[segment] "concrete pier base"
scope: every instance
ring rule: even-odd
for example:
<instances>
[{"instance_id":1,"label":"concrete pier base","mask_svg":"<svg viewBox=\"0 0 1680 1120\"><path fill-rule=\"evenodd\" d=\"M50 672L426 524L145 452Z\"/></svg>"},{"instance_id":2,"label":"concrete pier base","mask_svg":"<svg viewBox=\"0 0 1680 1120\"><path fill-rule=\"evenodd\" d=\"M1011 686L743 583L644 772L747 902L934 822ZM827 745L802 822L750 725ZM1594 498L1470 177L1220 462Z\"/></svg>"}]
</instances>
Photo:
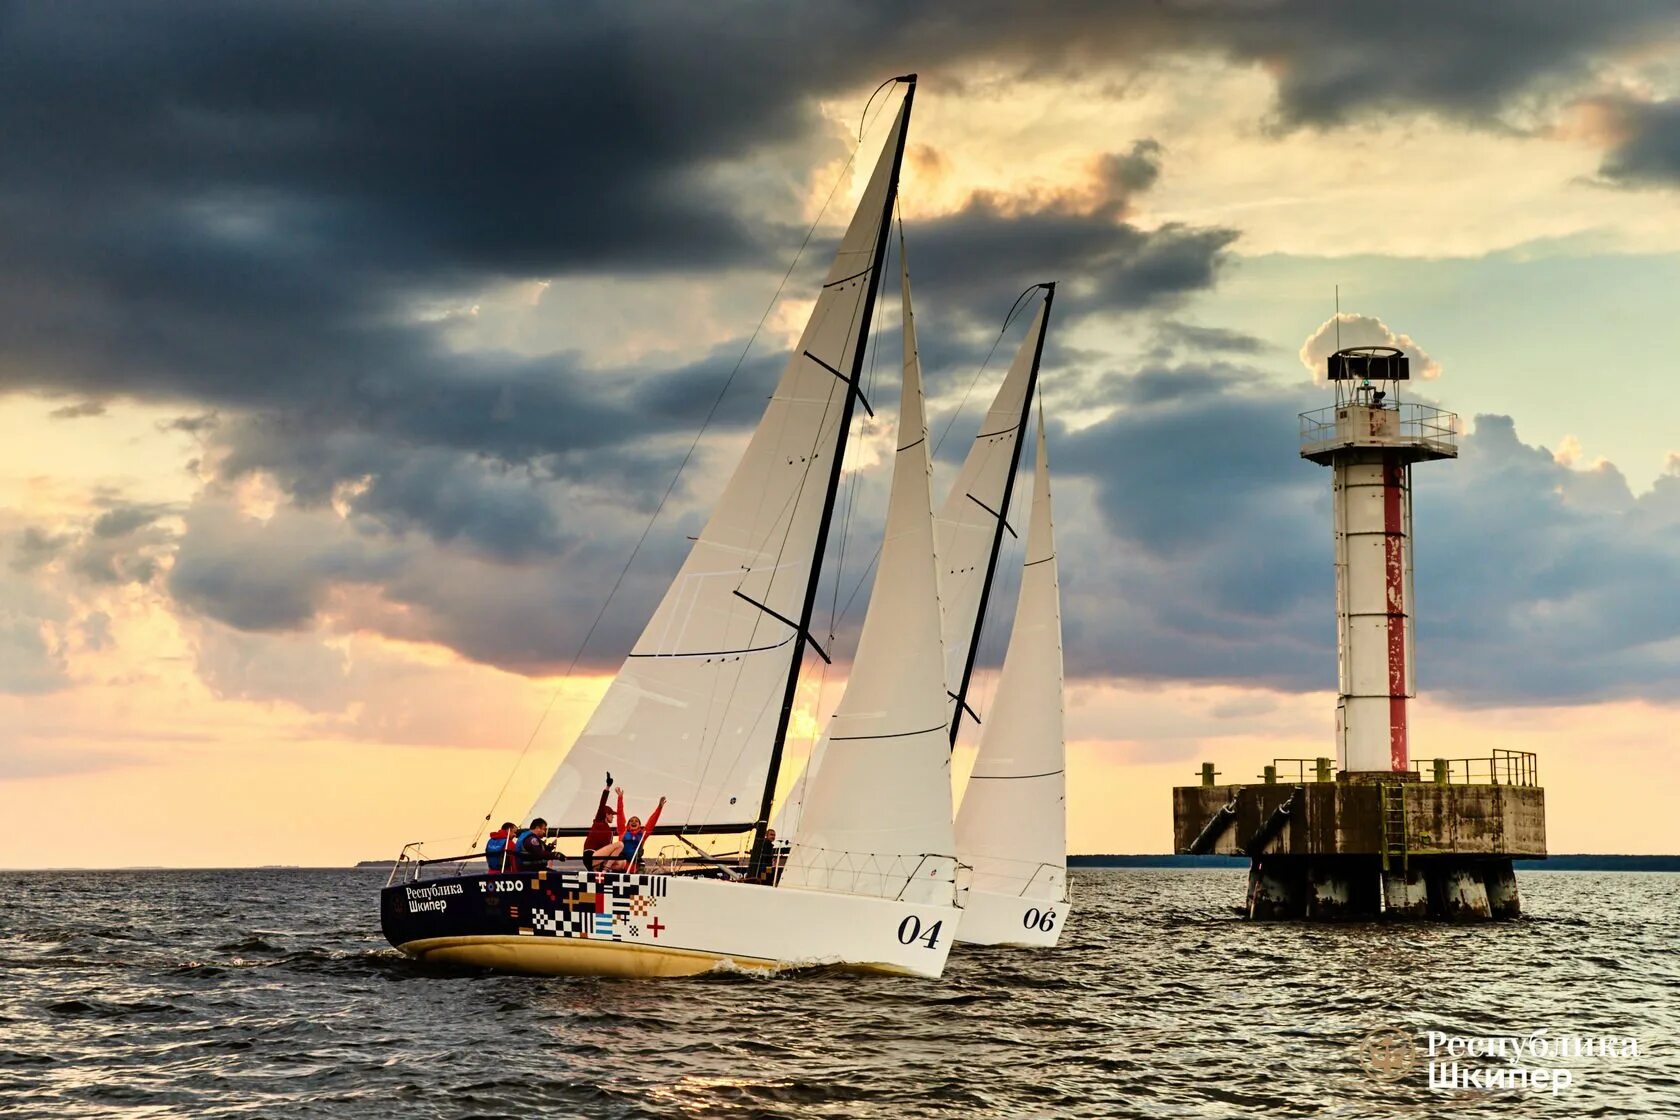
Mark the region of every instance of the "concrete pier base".
<instances>
[{"instance_id":1,"label":"concrete pier base","mask_svg":"<svg viewBox=\"0 0 1680 1120\"><path fill-rule=\"evenodd\" d=\"M1336 920L1355 916L1353 901L1353 887L1344 869L1338 866L1315 863L1307 867L1307 899L1305 917L1316 920Z\"/></svg>"},{"instance_id":2,"label":"concrete pier base","mask_svg":"<svg viewBox=\"0 0 1680 1120\"><path fill-rule=\"evenodd\" d=\"M1507 860L1491 862L1485 869L1485 884L1491 916L1496 919L1509 919L1519 917L1521 909L1517 881L1511 862Z\"/></svg>"},{"instance_id":3,"label":"concrete pier base","mask_svg":"<svg viewBox=\"0 0 1680 1120\"><path fill-rule=\"evenodd\" d=\"M1245 912L1248 918L1262 920L1290 919L1302 915L1303 907L1301 868L1290 866L1290 861L1282 861L1272 867L1264 860L1256 860L1251 864Z\"/></svg>"},{"instance_id":4,"label":"concrete pier base","mask_svg":"<svg viewBox=\"0 0 1680 1120\"><path fill-rule=\"evenodd\" d=\"M1392 869L1381 873L1383 896L1383 915L1391 920L1426 919L1430 915L1429 897L1426 879L1420 869L1411 868L1407 870Z\"/></svg>"},{"instance_id":5,"label":"concrete pier base","mask_svg":"<svg viewBox=\"0 0 1680 1120\"><path fill-rule=\"evenodd\" d=\"M1505 783L1451 785L1404 775L1344 774L1335 780L1174 788L1175 851L1246 855L1252 862L1243 913L1259 920L1479 920L1520 916L1520 901L1511 859L1545 857L1544 794L1539 786Z\"/></svg>"},{"instance_id":6,"label":"concrete pier base","mask_svg":"<svg viewBox=\"0 0 1680 1120\"><path fill-rule=\"evenodd\" d=\"M1492 916L1482 868L1458 864L1443 866L1435 870L1432 886L1436 908L1441 917L1450 920L1485 919Z\"/></svg>"},{"instance_id":7,"label":"concrete pier base","mask_svg":"<svg viewBox=\"0 0 1680 1120\"><path fill-rule=\"evenodd\" d=\"M1410 866L1383 871L1379 858L1264 856L1251 864L1244 914L1253 920L1370 921L1481 920L1521 916L1514 873L1509 860L1470 860L1436 857L1414 857Z\"/></svg>"}]
</instances>

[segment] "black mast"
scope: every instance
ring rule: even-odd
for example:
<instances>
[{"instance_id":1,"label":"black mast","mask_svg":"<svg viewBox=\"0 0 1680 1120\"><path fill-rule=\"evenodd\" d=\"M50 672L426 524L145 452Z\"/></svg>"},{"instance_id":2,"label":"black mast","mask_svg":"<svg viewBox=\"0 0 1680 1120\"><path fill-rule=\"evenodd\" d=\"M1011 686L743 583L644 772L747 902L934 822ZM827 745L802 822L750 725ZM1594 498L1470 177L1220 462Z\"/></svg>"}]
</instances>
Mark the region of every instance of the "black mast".
<instances>
[{"instance_id":1,"label":"black mast","mask_svg":"<svg viewBox=\"0 0 1680 1120\"><path fill-rule=\"evenodd\" d=\"M858 391L897 192L917 77L911 73L895 79L907 85L902 108L902 126L892 158L889 183L871 265L871 275L861 309L859 327L815 548L813 562L794 642L790 669L775 734L761 805L755 827L751 864L761 865L778 776L793 709L821 572L832 514L842 474L843 461Z\"/></svg>"},{"instance_id":2,"label":"black mast","mask_svg":"<svg viewBox=\"0 0 1680 1120\"><path fill-rule=\"evenodd\" d=\"M954 750L963 714L967 707L967 698L1003 537L1006 528L1012 493L1017 476L1025 434L1031 413L1044 342L1055 292L1055 281L1038 285L1046 291L1042 322L1036 343L1016 435L1016 443L1005 488L1001 496L995 529L962 677L955 699L955 707L950 728L950 744Z\"/></svg>"}]
</instances>

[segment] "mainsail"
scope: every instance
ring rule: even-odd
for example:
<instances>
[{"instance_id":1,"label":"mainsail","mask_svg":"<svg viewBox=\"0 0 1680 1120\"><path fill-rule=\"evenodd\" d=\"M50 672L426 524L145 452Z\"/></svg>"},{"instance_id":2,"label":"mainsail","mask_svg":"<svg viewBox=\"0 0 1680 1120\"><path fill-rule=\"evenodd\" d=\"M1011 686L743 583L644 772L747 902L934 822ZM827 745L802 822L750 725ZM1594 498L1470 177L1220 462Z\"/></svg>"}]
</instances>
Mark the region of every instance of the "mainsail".
<instances>
[{"instance_id":1,"label":"mainsail","mask_svg":"<svg viewBox=\"0 0 1680 1120\"><path fill-rule=\"evenodd\" d=\"M908 274L901 257L904 330L904 363L896 454L879 567L846 688L806 776L798 831L780 885L949 905L954 898L955 870L950 766L944 692L939 583L931 505L931 469Z\"/></svg>"},{"instance_id":2,"label":"mainsail","mask_svg":"<svg viewBox=\"0 0 1680 1120\"><path fill-rule=\"evenodd\" d=\"M1025 558L1012 633L997 688L982 729L978 757L961 804L956 830L960 860L972 868L971 889L1026 899L1060 901L1066 897L1065 754L1063 731L1063 667L1058 578L1053 531L1047 451L1042 416L1038 426L1036 467Z\"/></svg>"},{"instance_id":3,"label":"mainsail","mask_svg":"<svg viewBox=\"0 0 1680 1120\"><path fill-rule=\"evenodd\" d=\"M582 832L594 814L603 774L609 771L633 799L669 798L661 827L690 832L740 832L762 824L789 711L848 425L896 186L914 87L912 83L802 335L740 462L676 578L570 751L531 810L564 834Z\"/></svg>"},{"instance_id":4,"label":"mainsail","mask_svg":"<svg viewBox=\"0 0 1680 1120\"><path fill-rule=\"evenodd\" d=\"M941 589L946 688L949 699L950 744L954 745L961 722L972 710L967 707L968 693L984 613L1004 532L1010 531L1007 518L1021 443L1038 374L1044 336L1055 285L1045 284L1046 297L1025 336L936 519L936 543L941 564Z\"/></svg>"}]
</instances>

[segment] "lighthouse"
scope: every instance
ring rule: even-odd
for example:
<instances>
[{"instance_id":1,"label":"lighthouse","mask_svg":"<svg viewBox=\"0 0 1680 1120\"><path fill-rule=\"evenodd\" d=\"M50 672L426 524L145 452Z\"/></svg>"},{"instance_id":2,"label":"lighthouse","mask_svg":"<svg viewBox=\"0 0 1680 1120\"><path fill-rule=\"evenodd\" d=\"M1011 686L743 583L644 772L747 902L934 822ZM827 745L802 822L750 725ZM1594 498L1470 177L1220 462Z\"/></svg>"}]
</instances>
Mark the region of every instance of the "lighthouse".
<instances>
[{"instance_id":1,"label":"lighthouse","mask_svg":"<svg viewBox=\"0 0 1680 1120\"><path fill-rule=\"evenodd\" d=\"M1464 756L1430 743L1424 756L1410 726L1408 704L1416 696L1411 468L1418 463L1458 457L1458 417L1431 405L1401 400L1410 373L1407 355L1391 346L1340 348L1328 358L1326 375L1334 403L1300 415L1299 455L1331 469L1338 683L1333 756L1270 759L1253 782L1220 784L1213 762L1202 764L1199 784L1173 789L1174 851L1185 855L1243 855L1250 867L1244 910L1250 918L1279 920L1508 918L1521 912L1512 860L1546 856L1544 797L1533 752L1463 743ZM1448 561L1474 565L1475 555Z\"/></svg>"},{"instance_id":2,"label":"lighthouse","mask_svg":"<svg viewBox=\"0 0 1680 1120\"><path fill-rule=\"evenodd\" d=\"M1336 711L1336 740L1340 769L1346 774L1409 773L1408 702L1415 694L1414 658L1411 470L1416 463L1457 457L1457 416L1429 405L1400 401L1400 387L1409 380L1409 358L1397 348L1379 346L1342 349L1329 357L1327 375L1335 396L1334 405L1301 415L1301 457L1331 467L1332 479L1339 694Z\"/></svg>"}]
</instances>

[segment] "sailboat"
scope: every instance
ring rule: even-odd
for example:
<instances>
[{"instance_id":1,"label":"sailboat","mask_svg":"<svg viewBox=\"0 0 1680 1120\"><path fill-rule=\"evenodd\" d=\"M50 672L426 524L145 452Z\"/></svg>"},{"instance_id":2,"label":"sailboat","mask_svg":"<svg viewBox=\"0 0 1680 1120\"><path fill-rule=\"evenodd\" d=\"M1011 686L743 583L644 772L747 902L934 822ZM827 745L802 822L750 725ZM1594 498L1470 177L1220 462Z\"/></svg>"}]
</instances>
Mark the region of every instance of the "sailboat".
<instances>
[{"instance_id":1,"label":"sailboat","mask_svg":"<svg viewBox=\"0 0 1680 1120\"><path fill-rule=\"evenodd\" d=\"M381 897L384 934L405 954L428 961L557 975L684 976L726 964L761 971L821 965L934 977L941 974L957 923L955 845L945 731L940 610L919 365L907 358L902 378L900 428L882 563L853 665L851 686L829 728L828 763L807 785L807 820L777 885L658 872L547 869L506 874L450 874L425 879L426 861L400 866ZM746 450L682 567L589 720L530 812L551 822L551 835L582 836L594 814L601 779L609 770L632 797L667 798L661 833L689 837L750 834L760 860L805 651L829 658L811 637L810 624L854 407L864 405L859 381L893 214L916 83L910 74L898 114L805 327ZM891 817L883 813L882 791L890 791Z\"/></svg>"},{"instance_id":2,"label":"sailboat","mask_svg":"<svg viewBox=\"0 0 1680 1120\"><path fill-rule=\"evenodd\" d=\"M957 817L958 859L969 871L958 940L968 944L1050 946L1057 943L1069 909L1066 869L1065 764L1061 628L1046 443L1040 408L1031 512L1016 610L1004 663L990 707L983 720L969 701L975 663L1005 533L1014 533L1009 521L1010 502L1036 386L1056 286L1040 285L1046 296L984 420L936 522L936 543L942 567L941 588L951 746L955 747L964 717L981 722L980 748Z\"/></svg>"},{"instance_id":3,"label":"sailboat","mask_svg":"<svg viewBox=\"0 0 1680 1120\"><path fill-rule=\"evenodd\" d=\"M1070 909L1066 868L1065 772L1063 670L1058 577L1051 508L1048 459L1042 413L1038 422L1032 504L1014 622L997 687L982 730L976 762L963 797L956 825L958 859L970 869L959 940L971 944L1048 947L1057 944Z\"/></svg>"}]
</instances>

